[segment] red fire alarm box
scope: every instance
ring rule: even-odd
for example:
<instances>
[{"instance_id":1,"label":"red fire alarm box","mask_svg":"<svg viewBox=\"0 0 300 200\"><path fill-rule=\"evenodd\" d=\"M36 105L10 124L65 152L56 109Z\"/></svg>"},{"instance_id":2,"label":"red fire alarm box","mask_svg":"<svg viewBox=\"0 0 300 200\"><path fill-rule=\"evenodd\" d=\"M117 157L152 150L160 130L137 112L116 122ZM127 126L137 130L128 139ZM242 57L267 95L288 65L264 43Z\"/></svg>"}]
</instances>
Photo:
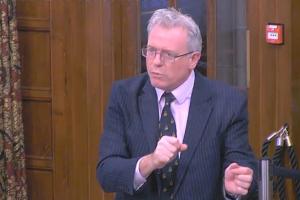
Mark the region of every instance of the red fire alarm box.
<instances>
[{"instance_id":1,"label":"red fire alarm box","mask_svg":"<svg viewBox=\"0 0 300 200\"><path fill-rule=\"evenodd\" d=\"M283 30L284 26L285 25L281 24L270 23L266 25L266 34L265 32L266 38L266 42L270 44L275 44L280 45L278 44L283 44Z\"/></svg>"}]
</instances>

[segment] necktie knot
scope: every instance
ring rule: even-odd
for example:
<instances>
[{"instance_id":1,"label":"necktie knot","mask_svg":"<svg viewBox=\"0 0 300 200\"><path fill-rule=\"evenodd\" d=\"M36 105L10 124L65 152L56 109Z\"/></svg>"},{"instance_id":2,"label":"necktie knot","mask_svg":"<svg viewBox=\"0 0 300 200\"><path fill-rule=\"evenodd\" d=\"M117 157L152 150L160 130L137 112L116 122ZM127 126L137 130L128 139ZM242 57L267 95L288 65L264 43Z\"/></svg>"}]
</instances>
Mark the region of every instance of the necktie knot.
<instances>
[{"instance_id":1,"label":"necktie knot","mask_svg":"<svg viewBox=\"0 0 300 200\"><path fill-rule=\"evenodd\" d=\"M170 103L176 99L174 95L170 92L165 92L163 95L165 99L165 105L170 105Z\"/></svg>"}]
</instances>

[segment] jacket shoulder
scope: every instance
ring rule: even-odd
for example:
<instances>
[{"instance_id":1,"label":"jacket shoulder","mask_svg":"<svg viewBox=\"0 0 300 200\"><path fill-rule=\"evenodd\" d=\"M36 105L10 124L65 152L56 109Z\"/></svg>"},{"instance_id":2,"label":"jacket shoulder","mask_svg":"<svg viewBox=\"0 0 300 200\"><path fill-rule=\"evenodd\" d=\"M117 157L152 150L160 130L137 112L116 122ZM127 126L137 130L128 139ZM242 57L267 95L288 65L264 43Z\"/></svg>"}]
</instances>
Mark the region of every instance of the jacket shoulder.
<instances>
[{"instance_id":1,"label":"jacket shoulder","mask_svg":"<svg viewBox=\"0 0 300 200\"><path fill-rule=\"evenodd\" d=\"M138 92L142 90L145 85L149 81L149 77L148 77L147 73L143 73L133 77L126 79L115 81L113 84L113 89L124 90L122 91L133 92Z\"/></svg>"},{"instance_id":2,"label":"jacket shoulder","mask_svg":"<svg viewBox=\"0 0 300 200\"><path fill-rule=\"evenodd\" d=\"M240 88L230 85L227 83L217 80L212 80L207 78L202 75L199 75L199 79L201 80L201 83L205 85L208 90L208 91L213 98L222 99L243 99L247 98L247 92Z\"/></svg>"}]
</instances>

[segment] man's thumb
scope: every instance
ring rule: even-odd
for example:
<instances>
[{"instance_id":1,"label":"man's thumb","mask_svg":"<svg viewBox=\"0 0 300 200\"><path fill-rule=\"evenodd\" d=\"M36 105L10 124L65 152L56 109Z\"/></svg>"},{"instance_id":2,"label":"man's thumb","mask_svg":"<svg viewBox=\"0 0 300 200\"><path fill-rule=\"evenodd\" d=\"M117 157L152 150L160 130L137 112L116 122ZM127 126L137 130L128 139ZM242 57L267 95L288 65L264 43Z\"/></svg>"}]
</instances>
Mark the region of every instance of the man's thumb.
<instances>
[{"instance_id":1,"label":"man's thumb","mask_svg":"<svg viewBox=\"0 0 300 200\"><path fill-rule=\"evenodd\" d=\"M180 149L181 152L187 150L188 147L187 144L181 144Z\"/></svg>"}]
</instances>

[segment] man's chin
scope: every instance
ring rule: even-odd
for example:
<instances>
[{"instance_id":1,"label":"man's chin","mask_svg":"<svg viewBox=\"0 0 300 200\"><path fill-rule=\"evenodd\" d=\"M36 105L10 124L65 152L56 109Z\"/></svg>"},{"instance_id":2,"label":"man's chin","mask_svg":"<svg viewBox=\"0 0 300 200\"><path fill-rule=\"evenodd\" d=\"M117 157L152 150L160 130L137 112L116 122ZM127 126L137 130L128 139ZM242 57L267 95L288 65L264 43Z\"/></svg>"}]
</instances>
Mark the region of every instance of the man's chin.
<instances>
[{"instance_id":1,"label":"man's chin","mask_svg":"<svg viewBox=\"0 0 300 200\"><path fill-rule=\"evenodd\" d=\"M151 82L151 85L156 88L166 91L169 91L169 87L167 85L160 83L155 82Z\"/></svg>"},{"instance_id":2,"label":"man's chin","mask_svg":"<svg viewBox=\"0 0 300 200\"><path fill-rule=\"evenodd\" d=\"M160 82L162 81L152 80L151 81L151 85L156 88L158 88L164 90L165 87L163 86L165 85Z\"/></svg>"}]
</instances>

